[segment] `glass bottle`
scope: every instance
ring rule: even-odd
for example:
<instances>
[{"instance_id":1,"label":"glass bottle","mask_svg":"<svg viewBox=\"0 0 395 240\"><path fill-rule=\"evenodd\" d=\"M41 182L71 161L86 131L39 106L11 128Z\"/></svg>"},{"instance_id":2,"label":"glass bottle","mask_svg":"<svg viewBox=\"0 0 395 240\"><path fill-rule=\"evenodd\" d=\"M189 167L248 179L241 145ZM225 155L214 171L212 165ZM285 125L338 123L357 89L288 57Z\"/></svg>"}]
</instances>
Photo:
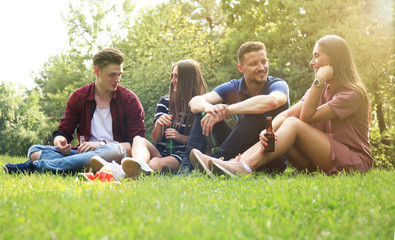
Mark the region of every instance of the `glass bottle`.
<instances>
[{"instance_id":1,"label":"glass bottle","mask_svg":"<svg viewBox=\"0 0 395 240\"><path fill-rule=\"evenodd\" d=\"M175 144L173 139L167 138L166 141L166 150L169 156L170 155L172 154L175 153ZM171 123L167 128L168 129L173 128Z\"/></svg>"},{"instance_id":2,"label":"glass bottle","mask_svg":"<svg viewBox=\"0 0 395 240\"><path fill-rule=\"evenodd\" d=\"M216 150L218 148L219 144L218 145L218 140L214 131L214 128L213 130L207 137L206 135L207 142L212 152ZM207 114L204 112L201 113L202 118L205 118L203 117Z\"/></svg>"},{"instance_id":3,"label":"glass bottle","mask_svg":"<svg viewBox=\"0 0 395 240\"><path fill-rule=\"evenodd\" d=\"M274 152L275 150L275 135L272 126L272 117L270 116L266 117L267 125L265 136L266 137L268 141L266 142L268 143L266 147L265 148L265 152Z\"/></svg>"}]
</instances>

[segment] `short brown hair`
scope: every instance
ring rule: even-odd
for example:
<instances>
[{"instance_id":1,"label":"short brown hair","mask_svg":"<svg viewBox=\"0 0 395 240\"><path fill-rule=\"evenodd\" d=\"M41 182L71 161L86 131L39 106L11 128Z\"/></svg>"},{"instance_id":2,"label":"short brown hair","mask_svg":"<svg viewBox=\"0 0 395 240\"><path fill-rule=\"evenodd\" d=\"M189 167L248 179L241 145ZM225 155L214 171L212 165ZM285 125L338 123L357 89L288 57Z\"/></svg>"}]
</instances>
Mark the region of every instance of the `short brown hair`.
<instances>
[{"instance_id":1,"label":"short brown hair","mask_svg":"<svg viewBox=\"0 0 395 240\"><path fill-rule=\"evenodd\" d=\"M119 50L112 48L104 48L94 55L93 60L93 62L94 66L98 66L101 69L105 68L108 64L116 64L120 65L123 63L124 59L124 55Z\"/></svg>"},{"instance_id":2,"label":"short brown hair","mask_svg":"<svg viewBox=\"0 0 395 240\"><path fill-rule=\"evenodd\" d=\"M252 42L247 42L241 45L237 53L238 63L241 64L242 64L244 55L251 52L254 52L262 50L266 53L266 49L265 45L261 42L255 41L250 41Z\"/></svg>"}]
</instances>

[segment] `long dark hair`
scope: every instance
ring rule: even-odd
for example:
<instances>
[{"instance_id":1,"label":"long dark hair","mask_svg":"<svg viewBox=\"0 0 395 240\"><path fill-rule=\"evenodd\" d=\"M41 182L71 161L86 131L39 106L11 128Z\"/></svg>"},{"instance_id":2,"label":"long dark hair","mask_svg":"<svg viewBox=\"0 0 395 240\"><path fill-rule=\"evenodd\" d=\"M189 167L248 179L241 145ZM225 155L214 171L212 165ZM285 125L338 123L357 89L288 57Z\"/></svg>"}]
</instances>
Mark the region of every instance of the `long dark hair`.
<instances>
[{"instance_id":1,"label":"long dark hair","mask_svg":"<svg viewBox=\"0 0 395 240\"><path fill-rule=\"evenodd\" d=\"M188 134L192 125L193 115L188 105L188 104L192 97L205 94L208 90L207 85L201 73L200 67L198 63L194 60L190 59L186 59L175 63L172 68L172 73L175 66L177 66L178 70L177 91L174 91L174 86L172 82L169 89L169 104L170 112L173 116L173 128L180 129L182 123L185 121L186 125L186 133ZM171 73L171 78L173 77Z\"/></svg>"}]
</instances>

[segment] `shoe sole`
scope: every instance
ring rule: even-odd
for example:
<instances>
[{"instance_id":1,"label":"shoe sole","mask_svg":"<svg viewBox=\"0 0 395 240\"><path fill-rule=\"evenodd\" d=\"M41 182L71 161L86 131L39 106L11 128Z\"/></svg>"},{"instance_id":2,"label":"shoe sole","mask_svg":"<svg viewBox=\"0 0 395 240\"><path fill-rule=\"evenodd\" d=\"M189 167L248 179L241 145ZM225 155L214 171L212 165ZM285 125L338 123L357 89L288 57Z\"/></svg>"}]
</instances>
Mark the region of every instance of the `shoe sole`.
<instances>
[{"instance_id":1,"label":"shoe sole","mask_svg":"<svg viewBox=\"0 0 395 240\"><path fill-rule=\"evenodd\" d=\"M121 164L122 166L123 171L125 172L127 176L132 178L135 179L139 177L142 171L140 164L136 162L131 159L124 159Z\"/></svg>"},{"instance_id":2,"label":"shoe sole","mask_svg":"<svg viewBox=\"0 0 395 240\"><path fill-rule=\"evenodd\" d=\"M90 164L94 172L96 172L100 171L101 168L105 165L107 165L103 163L101 159L96 158L96 156L95 156L90 159ZM105 161L104 158L103 160ZM110 164L109 162L108 164Z\"/></svg>"},{"instance_id":3,"label":"shoe sole","mask_svg":"<svg viewBox=\"0 0 395 240\"><path fill-rule=\"evenodd\" d=\"M223 173L233 178L237 178L237 176L229 171L219 164L213 161L212 162L213 168L218 171Z\"/></svg>"},{"instance_id":4,"label":"shoe sole","mask_svg":"<svg viewBox=\"0 0 395 240\"><path fill-rule=\"evenodd\" d=\"M192 161L192 157L195 161L193 162L196 162L196 159L200 164L199 163L199 168L201 171L205 171L211 178L215 178L215 177L212 171L205 165L203 160L197 155L199 154L196 154L194 150L192 150L190 156L190 157ZM193 167L195 167L194 165Z\"/></svg>"},{"instance_id":5,"label":"shoe sole","mask_svg":"<svg viewBox=\"0 0 395 240\"><path fill-rule=\"evenodd\" d=\"M3 164L3 168L6 174L9 174L8 168L4 165Z\"/></svg>"},{"instance_id":6,"label":"shoe sole","mask_svg":"<svg viewBox=\"0 0 395 240\"><path fill-rule=\"evenodd\" d=\"M155 171L149 167L149 165L145 162L141 160L134 158L127 157L123 159L128 159L132 161L138 163L141 169L141 170L144 174L148 174L155 173Z\"/></svg>"}]
</instances>

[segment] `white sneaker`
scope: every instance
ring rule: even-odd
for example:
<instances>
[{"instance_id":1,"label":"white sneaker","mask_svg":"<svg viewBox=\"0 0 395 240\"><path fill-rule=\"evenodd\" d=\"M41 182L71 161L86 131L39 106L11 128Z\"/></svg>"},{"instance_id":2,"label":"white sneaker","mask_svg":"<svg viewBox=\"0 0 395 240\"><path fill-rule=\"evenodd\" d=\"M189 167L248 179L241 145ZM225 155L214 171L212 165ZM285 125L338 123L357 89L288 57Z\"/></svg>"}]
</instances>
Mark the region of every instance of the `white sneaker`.
<instances>
[{"instance_id":1,"label":"white sneaker","mask_svg":"<svg viewBox=\"0 0 395 240\"><path fill-rule=\"evenodd\" d=\"M114 177L114 178L116 181L120 181L124 179L125 177L126 179L126 174L123 170L121 165L117 163L113 160L111 164L110 162L111 166L112 173Z\"/></svg>"},{"instance_id":2,"label":"white sneaker","mask_svg":"<svg viewBox=\"0 0 395 240\"><path fill-rule=\"evenodd\" d=\"M90 163L92 168L94 172L96 172L100 171L100 170L103 166L111 164L112 163L108 162L99 156L97 155L95 156L94 156L90 159Z\"/></svg>"},{"instance_id":3,"label":"white sneaker","mask_svg":"<svg viewBox=\"0 0 395 240\"><path fill-rule=\"evenodd\" d=\"M147 163L144 161L137 159L128 157L124 157L122 161L122 168L126 175L133 178L137 178L140 174L142 172L146 174L151 173L155 173L155 171L149 167Z\"/></svg>"}]
</instances>

